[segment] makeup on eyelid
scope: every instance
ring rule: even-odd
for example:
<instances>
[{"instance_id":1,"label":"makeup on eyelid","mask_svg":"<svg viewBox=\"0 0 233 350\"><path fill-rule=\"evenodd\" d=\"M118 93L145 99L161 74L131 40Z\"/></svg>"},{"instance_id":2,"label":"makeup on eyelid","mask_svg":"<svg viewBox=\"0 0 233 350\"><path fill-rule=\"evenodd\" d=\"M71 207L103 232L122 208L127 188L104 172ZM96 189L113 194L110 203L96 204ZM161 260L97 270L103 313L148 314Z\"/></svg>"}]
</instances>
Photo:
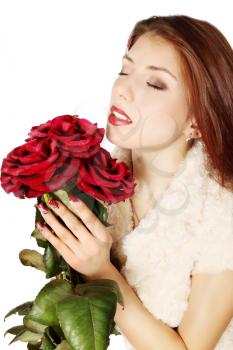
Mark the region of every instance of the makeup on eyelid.
<instances>
[{"instance_id":1,"label":"makeup on eyelid","mask_svg":"<svg viewBox=\"0 0 233 350\"><path fill-rule=\"evenodd\" d=\"M154 89L159 90L165 90L167 89L166 85L160 82L150 83L151 82L146 82L148 86ZM120 76L126 76L129 74L122 72L124 71L121 71L117 74Z\"/></svg>"}]
</instances>

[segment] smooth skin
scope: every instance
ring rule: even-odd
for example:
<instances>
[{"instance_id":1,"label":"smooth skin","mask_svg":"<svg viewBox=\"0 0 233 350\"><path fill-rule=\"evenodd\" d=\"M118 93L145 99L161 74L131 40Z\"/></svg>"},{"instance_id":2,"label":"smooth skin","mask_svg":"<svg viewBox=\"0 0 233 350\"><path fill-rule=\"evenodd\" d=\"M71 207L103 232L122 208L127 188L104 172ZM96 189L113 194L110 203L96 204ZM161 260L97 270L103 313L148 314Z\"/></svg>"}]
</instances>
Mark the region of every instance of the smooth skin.
<instances>
[{"instance_id":1,"label":"smooth skin","mask_svg":"<svg viewBox=\"0 0 233 350\"><path fill-rule=\"evenodd\" d=\"M191 277L191 288L188 305L177 331L171 328L160 320L156 319L144 306L131 287L120 273L110 262L110 248L113 240L106 228L84 203L70 203L69 209L59 202L59 208L50 210L45 214L41 211L42 216L54 232L45 227L42 233L73 268L86 276L87 280L99 278L107 278L114 279L119 285L125 304L125 308L118 304L114 320L136 350L213 350L227 326L233 317L233 270L228 270L214 274L196 274ZM133 169L134 175L138 182L142 184L138 197L134 198L139 218L145 213L138 203L147 203L150 198L165 190L169 182L168 178L160 174L173 173L185 155L188 148L185 139L190 132L194 138L201 137L200 132L191 128L191 123L195 123L195 116L189 116L185 93L185 88L182 82L178 57L172 46L160 38L142 35L128 53L135 63L125 61L124 70L127 76L119 76L113 85L110 106L114 104L124 110L132 119L134 123L118 127L107 124L107 137L112 143L132 150ZM163 71L150 71L146 70L146 65L154 65L166 68L175 76L176 80ZM156 79L166 85L167 90L156 90L149 86L146 82L155 83ZM53 210L63 219L69 230L58 222L52 212Z\"/></svg>"},{"instance_id":2,"label":"smooth skin","mask_svg":"<svg viewBox=\"0 0 233 350\"><path fill-rule=\"evenodd\" d=\"M112 89L109 110L113 104L124 110L134 123L121 126L115 126L108 122L106 129L106 136L110 142L124 148L131 149L132 155L133 174L137 181L137 192L132 198L137 215L141 219L153 205L155 199L163 193L168 186L171 178L177 169L181 160L185 157L189 146L185 140L190 133L193 138L199 138L201 134L197 127L192 129L192 124L196 126L195 116L190 114L185 88L180 69L179 57L173 47L161 38L147 33L139 38L127 53L128 59L122 58L121 73L114 83ZM146 68L151 65L167 69L172 75L162 70L153 70Z\"/></svg>"}]
</instances>

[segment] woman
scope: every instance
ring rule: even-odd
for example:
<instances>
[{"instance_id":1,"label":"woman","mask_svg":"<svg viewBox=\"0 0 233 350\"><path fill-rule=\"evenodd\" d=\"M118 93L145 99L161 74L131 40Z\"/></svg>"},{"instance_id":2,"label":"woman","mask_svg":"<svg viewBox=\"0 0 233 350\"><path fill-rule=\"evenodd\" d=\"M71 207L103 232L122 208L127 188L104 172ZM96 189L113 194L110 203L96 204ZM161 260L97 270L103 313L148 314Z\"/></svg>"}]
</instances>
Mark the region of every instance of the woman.
<instances>
[{"instance_id":1,"label":"woman","mask_svg":"<svg viewBox=\"0 0 233 350\"><path fill-rule=\"evenodd\" d=\"M99 223L94 227L94 216L83 203L73 203L72 211L79 215L89 229L89 234L68 209L60 203L54 208L80 241L80 251L72 255L72 262L66 247L73 244L69 234L55 219L51 211L41 214L56 233L57 238L48 230L43 231L47 238L61 253L68 262L89 279L98 278L115 279L119 285L125 302L124 310L118 303L115 321L124 338L128 349L191 350L229 350L233 348L233 166L232 136L233 132L233 57L231 47L220 31L207 22L186 16L178 15L163 17L154 16L137 22L129 38L121 72L113 86L107 124L107 137L115 146L112 155L128 163L136 179L137 185L134 196L129 200L109 206L109 222L114 225L105 229ZM114 257L109 261L109 250L112 245ZM105 234L104 244L100 240ZM84 270L88 263L89 269Z\"/></svg>"}]
</instances>

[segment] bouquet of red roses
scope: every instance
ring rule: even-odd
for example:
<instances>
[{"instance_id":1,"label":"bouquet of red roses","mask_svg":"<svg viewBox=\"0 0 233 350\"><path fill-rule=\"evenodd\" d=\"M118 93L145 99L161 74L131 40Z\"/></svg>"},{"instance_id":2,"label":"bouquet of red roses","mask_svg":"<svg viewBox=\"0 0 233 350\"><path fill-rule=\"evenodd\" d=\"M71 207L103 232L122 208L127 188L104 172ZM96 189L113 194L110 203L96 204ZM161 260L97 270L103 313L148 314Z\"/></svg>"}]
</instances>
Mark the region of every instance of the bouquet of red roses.
<instances>
[{"instance_id":1,"label":"bouquet of red roses","mask_svg":"<svg viewBox=\"0 0 233 350\"><path fill-rule=\"evenodd\" d=\"M119 334L115 328L114 316L116 311L117 302L124 306L119 287L114 280L106 279L95 279L87 282L84 275L73 268L44 236L38 227L49 227L38 209L38 204L48 208L50 202L58 200L69 209L69 199L81 199L104 225L108 228L107 215L107 204L120 202L133 195L135 184L132 174L124 162L117 162L106 149L99 147L104 135L104 129L77 115L61 115L38 126L32 127L24 144L13 149L3 160L1 170L1 186L8 193L12 192L17 198L37 198L35 221L35 227L31 235L35 238L38 246L44 249L43 254L31 249L23 249L19 254L20 261L25 265L34 267L45 272L47 278L51 279L39 292L34 301L29 301L22 304L9 311L5 318L16 313L23 316L23 324L11 328L5 332L15 335L10 344L18 340L26 342L29 350L43 349L50 350L94 350L103 350L108 348L110 333ZM57 214L57 220L64 224Z\"/></svg>"}]
</instances>

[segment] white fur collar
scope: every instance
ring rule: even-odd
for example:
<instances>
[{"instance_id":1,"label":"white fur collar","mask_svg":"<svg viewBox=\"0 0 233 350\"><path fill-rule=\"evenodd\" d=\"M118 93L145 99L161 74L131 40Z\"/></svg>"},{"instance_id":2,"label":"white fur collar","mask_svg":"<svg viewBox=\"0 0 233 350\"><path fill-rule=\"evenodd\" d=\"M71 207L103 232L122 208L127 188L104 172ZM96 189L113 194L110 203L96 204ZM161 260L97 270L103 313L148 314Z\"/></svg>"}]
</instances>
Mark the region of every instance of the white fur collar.
<instances>
[{"instance_id":1,"label":"white fur collar","mask_svg":"<svg viewBox=\"0 0 233 350\"><path fill-rule=\"evenodd\" d=\"M233 198L232 194L221 186L209 176L206 166L207 159L202 142L197 139L191 149L189 149L184 159L181 163L175 175L173 176L169 185L162 196L156 204L140 222L138 226L133 230L132 208L129 198L121 202L110 205L108 209L108 222L114 224L109 229L113 238L113 249L115 249L118 258L123 266L126 261L126 256L129 254L130 246L127 242L131 239L137 239L136 236L144 237L149 235L155 235L165 237L173 232L174 241L178 239L177 235L186 239L189 235L194 236L205 230L209 232L210 224L209 220L222 231L221 223L216 221L218 217L219 205L220 203L222 212L232 210ZM116 158L120 161L124 161L132 169L131 150L115 146L111 153L112 157ZM230 232L232 229L228 224ZM215 219L212 215L216 215ZM202 229L200 230L200 224Z\"/></svg>"},{"instance_id":2,"label":"white fur collar","mask_svg":"<svg viewBox=\"0 0 233 350\"><path fill-rule=\"evenodd\" d=\"M206 156L203 149L203 145L198 140L187 154L162 197L140 222L138 226L133 230L132 213L130 199L108 206L109 215L108 222L114 224L108 228L113 238L112 261L125 277L129 284L149 311L158 319L160 319L171 327L177 327L180 323L187 308L191 284L190 276L197 273L216 273L228 269L233 270L233 194L222 187L210 177L206 169ZM233 328L233 319L221 338L218 349L229 349L232 342ZM131 150L115 147L112 152L112 156L124 161L130 166L131 162Z\"/></svg>"}]
</instances>

